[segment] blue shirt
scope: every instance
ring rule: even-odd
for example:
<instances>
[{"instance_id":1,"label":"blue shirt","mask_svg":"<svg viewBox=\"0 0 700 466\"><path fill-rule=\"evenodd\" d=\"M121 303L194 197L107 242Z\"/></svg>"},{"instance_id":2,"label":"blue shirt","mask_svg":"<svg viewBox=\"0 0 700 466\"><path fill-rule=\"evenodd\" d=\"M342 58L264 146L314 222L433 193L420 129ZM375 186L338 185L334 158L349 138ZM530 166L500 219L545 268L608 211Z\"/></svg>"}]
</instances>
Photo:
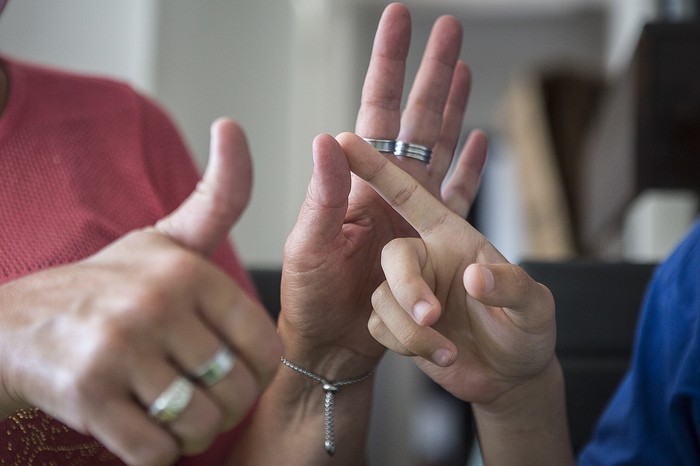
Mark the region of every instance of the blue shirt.
<instances>
[{"instance_id":1,"label":"blue shirt","mask_svg":"<svg viewBox=\"0 0 700 466\"><path fill-rule=\"evenodd\" d=\"M637 332L637 337L631 367L601 419L590 443L582 452L579 459L579 465L700 465L700 221L698 221L684 240L672 254L656 271L645 298Z\"/></svg>"}]
</instances>

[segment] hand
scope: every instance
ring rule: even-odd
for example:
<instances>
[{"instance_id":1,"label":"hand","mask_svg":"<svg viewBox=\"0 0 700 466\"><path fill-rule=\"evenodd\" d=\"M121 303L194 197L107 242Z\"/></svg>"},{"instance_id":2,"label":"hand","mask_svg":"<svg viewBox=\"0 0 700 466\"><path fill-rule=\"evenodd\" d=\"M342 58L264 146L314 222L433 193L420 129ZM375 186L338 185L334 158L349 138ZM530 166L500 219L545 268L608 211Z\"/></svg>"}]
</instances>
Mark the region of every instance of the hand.
<instances>
[{"instance_id":1,"label":"hand","mask_svg":"<svg viewBox=\"0 0 700 466\"><path fill-rule=\"evenodd\" d=\"M35 406L80 432L90 434L128 464L168 464L181 454L198 453L207 447L221 431L240 421L272 378L282 351L274 326L263 309L206 257L225 237L248 202L251 184L250 158L244 134L235 122L220 119L213 125L210 162L201 182L191 196L174 212L152 227L132 232L85 260L30 275L0 287L0 300L3 304L3 321L0 331L0 403L5 413L24 406ZM148 416L148 407L179 375L187 376L223 346L229 346L237 357L233 370L211 387L196 383L193 396L183 413L169 424L161 423Z\"/></svg>"},{"instance_id":2,"label":"hand","mask_svg":"<svg viewBox=\"0 0 700 466\"><path fill-rule=\"evenodd\" d=\"M314 171L297 223L287 241L283 271L282 310L279 321L280 333L286 344L288 359L329 379L357 376L374 369L384 350L368 333L366 323L371 311L371 294L383 279L379 258L382 247L393 238L416 234L412 228L383 201L364 181L351 176L345 157L334 138L324 135L316 138L313 145ZM400 4L391 4L385 11L380 21L362 94L361 106L357 120L357 132L365 137L403 140L433 148L433 159L429 165L413 160L389 156L392 161L411 174L437 198L442 200L460 215L465 216L474 197L485 154L476 149L483 143L483 134L477 133L468 144L457 165L455 175L441 192L440 188L447 172L458 140L469 91L470 73L466 65L458 60L462 37L461 24L452 17L441 17L435 24L403 115L400 109L406 58L408 51L411 24L408 11Z\"/></svg>"},{"instance_id":3,"label":"hand","mask_svg":"<svg viewBox=\"0 0 700 466\"><path fill-rule=\"evenodd\" d=\"M490 243L464 220L444 206L406 173L377 154L375 150L354 134L342 134L338 138L353 172L369 182L417 231L421 237L396 239L383 248L381 263L387 278L373 295L374 310L369 323L370 331L379 342L398 353L414 356L419 367L434 380L458 398L478 404L492 404L514 387L536 377L548 368L554 359L555 327L553 299L548 289L532 279L519 267L509 264Z\"/></svg>"}]
</instances>

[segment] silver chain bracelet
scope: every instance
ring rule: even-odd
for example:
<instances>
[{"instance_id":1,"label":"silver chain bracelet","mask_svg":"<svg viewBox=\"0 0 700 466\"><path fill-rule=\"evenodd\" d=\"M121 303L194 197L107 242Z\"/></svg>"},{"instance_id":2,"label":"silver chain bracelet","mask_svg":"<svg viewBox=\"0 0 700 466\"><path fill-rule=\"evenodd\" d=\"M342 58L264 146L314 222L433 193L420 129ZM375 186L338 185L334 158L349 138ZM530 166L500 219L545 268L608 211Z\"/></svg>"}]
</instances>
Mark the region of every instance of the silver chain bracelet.
<instances>
[{"instance_id":1,"label":"silver chain bracelet","mask_svg":"<svg viewBox=\"0 0 700 466\"><path fill-rule=\"evenodd\" d=\"M334 401L335 394L341 386L353 384L361 382L371 377L373 373L373 371L363 376L356 378L342 380L335 382L331 382L310 371L300 367L290 362L286 358L282 357L281 362L286 366L322 384L325 395L324 408L324 418L325 436L324 447L329 456L333 456L335 452L334 423Z\"/></svg>"}]
</instances>

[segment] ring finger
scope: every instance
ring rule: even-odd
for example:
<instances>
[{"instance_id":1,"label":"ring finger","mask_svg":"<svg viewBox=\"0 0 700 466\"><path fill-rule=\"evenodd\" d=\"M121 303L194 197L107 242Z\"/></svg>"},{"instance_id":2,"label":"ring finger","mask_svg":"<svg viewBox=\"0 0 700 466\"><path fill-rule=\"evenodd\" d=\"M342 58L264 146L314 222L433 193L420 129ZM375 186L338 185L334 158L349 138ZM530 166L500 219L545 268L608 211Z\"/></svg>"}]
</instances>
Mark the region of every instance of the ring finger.
<instances>
[{"instance_id":1,"label":"ring finger","mask_svg":"<svg viewBox=\"0 0 700 466\"><path fill-rule=\"evenodd\" d=\"M222 416L219 407L205 394L203 389L192 383L174 366L166 361L155 357L141 363L141 369L133 382L135 395L145 408L146 414L150 417L153 423L168 431L177 441L183 453L190 454L201 452L214 440L220 431Z\"/></svg>"},{"instance_id":2,"label":"ring finger","mask_svg":"<svg viewBox=\"0 0 700 466\"><path fill-rule=\"evenodd\" d=\"M257 396L257 384L244 359L237 356L237 352L195 314L180 315L177 327L173 328L168 345L173 359L183 373L195 381L204 392L219 408L223 428L229 428L242 418L253 403Z\"/></svg>"},{"instance_id":3,"label":"ring finger","mask_svg":"<svg viewBox=\"0 0 700 466\"><path fill-rule=\"evenodd\" d=\"M401 118L401 125L398 140L431 148L436 145L441 134L443 125L443 116L455 73L455 68L460 51L462 38L462 27L457 19L446 16L438 19L433 27L418 71L413 85L409 94L407 104ZM451 158L451 154L436 153L435 156Z\"/></svg>"}]
</instances>

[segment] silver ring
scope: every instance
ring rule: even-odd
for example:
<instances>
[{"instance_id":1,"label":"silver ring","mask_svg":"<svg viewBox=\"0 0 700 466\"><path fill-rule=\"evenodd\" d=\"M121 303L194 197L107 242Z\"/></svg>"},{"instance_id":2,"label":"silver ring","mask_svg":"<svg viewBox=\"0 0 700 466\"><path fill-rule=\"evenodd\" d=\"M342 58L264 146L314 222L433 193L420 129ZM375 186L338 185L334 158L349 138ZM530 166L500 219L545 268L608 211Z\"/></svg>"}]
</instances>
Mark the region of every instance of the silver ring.
<instances>
[{"instance_id":1,"label":"silver ring","mask_svg":"<svg viewBox=\"0 0 700 466\"><path fill-rule=\"evenodd\" d=\"M422 145L414 144L401 141L396 141L394 155L410 158L420 161L427 164L431 161L432 149Z\"/></svg>"},{"instance_id":2,"label":"silver ring","mask_svg":"<svg viewBox=\"0 0 700 466\"><path fill-rule=\"evenodd\" d=\"M185 377L179 376L162 392L150 406L148 412L151 417L163 423L170 423L176 420L186 408L191 400L194 390L193 384Z\"/></svg>"},{"instance_id":3,"label":"silver ring","mask_svg":"<svg viewBox=\"0 0 700 466\"><path fill-rule=\"evenodd\" d=\"M395 150L396 140L382 139L362 138L371 145L377 150L381 152L386 152L393 153Z\"/></svg>"},{"instance_id":4,"label":"silver ring","mask_svg":"<svg viewBox=\"0 0 700 466\"><path fill-rule=\"evenodd\" d=\"M234 367L236 359L232 351L227 346L222 346L211 359L202 364L193 371L192 376L206 386L211 386L224 378Z\"/></svg>"}]
</instances>

